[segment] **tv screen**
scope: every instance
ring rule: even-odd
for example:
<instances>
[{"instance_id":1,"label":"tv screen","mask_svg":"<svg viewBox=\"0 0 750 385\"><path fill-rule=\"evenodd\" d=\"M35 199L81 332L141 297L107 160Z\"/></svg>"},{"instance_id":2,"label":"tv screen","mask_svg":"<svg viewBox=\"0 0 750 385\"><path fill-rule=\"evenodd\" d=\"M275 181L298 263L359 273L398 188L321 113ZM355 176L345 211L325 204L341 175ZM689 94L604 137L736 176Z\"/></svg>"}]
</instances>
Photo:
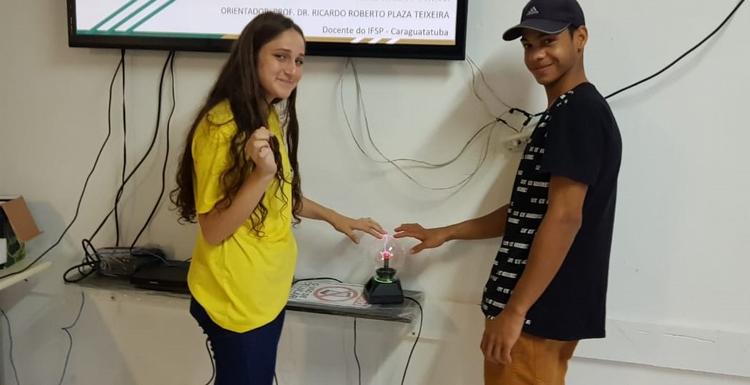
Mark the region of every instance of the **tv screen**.
<instances>
[{"instance_id":1,"label":"tv screen","mask_svg":"<svg viewBox=\"0 0 750 385\"><path fill-rule=\"evenodd\" d=\"M228 51L244 26L256 15L269 10L282 13L293 19L305 31L308 54L315 55L355 57L383 57L463 60L465 55L467 0L68 0L69 46L76 47L205 51Z\"/></svg>"}]
</instances>

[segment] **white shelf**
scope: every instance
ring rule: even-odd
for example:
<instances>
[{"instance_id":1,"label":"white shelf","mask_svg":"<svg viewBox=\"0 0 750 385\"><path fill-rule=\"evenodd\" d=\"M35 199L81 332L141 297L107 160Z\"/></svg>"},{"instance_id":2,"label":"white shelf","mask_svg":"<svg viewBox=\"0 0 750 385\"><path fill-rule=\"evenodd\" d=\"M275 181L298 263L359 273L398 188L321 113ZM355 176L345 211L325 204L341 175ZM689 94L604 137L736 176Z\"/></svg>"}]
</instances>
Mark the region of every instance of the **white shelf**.
<instances>
[{"instance_id":1,"label":"white shelf","mask_svg":"<svg viewBox=\"0 0 750 385\"><path fill-rule=\"evenodd\" d=\"M53 264L49 261L46 261L39 263L20 273L4 278L0 278L0 291L1 291L19 282L26 280L50 267ZM4 276L21 271L27 265L22 262L7 269L0 269L0 276Z\"/></svg>"}]
</instances>

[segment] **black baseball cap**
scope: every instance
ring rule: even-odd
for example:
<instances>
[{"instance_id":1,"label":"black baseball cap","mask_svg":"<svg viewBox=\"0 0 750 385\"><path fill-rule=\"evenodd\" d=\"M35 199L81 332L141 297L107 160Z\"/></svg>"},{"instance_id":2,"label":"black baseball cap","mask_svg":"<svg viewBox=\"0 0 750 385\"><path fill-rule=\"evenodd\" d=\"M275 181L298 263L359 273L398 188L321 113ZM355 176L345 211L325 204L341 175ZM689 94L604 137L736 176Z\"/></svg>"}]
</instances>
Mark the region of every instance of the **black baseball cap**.
<instances>
[{"instance_id":1,"label":"black baseball cap","mask_svg":"<svg viewBox=\"0 0 750 385\"><path fill-rule=\"evenodd\" d=\"M577 27L585 24L584 14L579 4L576 0L530 0L523 9L521 16L521 23L507 30L503 35L503 39L507 41L515 40L521 36L524 29L530 29L549 34L557 34L572 26Z\"/></svg>"}]
</instances>

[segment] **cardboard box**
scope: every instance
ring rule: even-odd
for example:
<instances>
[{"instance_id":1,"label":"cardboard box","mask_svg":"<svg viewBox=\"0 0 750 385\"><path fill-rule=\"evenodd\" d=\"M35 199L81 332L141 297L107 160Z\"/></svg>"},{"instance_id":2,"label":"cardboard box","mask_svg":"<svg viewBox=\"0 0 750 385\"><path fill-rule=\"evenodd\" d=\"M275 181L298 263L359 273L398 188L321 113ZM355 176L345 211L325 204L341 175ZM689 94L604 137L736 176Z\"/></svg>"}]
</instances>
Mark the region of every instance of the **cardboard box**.
<instances>
[{"instance_id":1,"label":"cardboard box","mask_svg":"<svg viewBox=\"0 0 750 385\"><path fill-rule=\"evenodd\" d=\"M37 236L40 232L22 196L0 196L0 269L9 267L24 258L26 253L25 248L25 243Z\"/></svg>"}]
</instances>

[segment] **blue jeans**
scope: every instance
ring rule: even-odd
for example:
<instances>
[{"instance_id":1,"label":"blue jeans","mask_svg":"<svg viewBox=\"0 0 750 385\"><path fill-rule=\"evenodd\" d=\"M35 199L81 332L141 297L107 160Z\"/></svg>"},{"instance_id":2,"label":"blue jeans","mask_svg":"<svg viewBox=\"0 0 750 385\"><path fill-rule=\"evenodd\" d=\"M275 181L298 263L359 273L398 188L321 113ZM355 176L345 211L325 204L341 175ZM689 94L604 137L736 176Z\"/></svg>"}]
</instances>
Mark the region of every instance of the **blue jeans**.
<instances>
[{"instance_id":1,"label":"blue jeans","mask_svg":"<svg viewBox=\"0 0 750 385\"><path fill-rule=\"evenodd\" d=\"M283 310L273 321L261 327L242 333L237 333L224 329L212 321L204 309L195 299L191 299L190 312L209 339L216 365L216 377L214 385L272 385L274 379L277 349L285 314Z\"/></svg>"}]
</instances>

